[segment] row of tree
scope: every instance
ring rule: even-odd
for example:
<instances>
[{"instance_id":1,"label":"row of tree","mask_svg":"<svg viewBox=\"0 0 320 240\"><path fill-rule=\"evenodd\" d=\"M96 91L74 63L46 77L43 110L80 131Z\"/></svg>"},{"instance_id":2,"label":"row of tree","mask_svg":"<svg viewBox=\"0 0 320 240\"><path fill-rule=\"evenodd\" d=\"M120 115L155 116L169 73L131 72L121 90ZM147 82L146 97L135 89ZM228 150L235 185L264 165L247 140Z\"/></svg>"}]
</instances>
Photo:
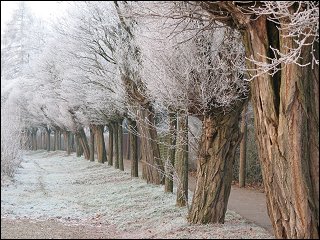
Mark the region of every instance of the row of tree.
<instances>
[{"instance_id":1,"label":"row of tree","mask_svg":"<svg viewBox=\"0 0 320 240\"><path fill-rule=\"evenodd\" d=\"M235 151L242 137L239 130L239 119L250 94L255 115L255 127L269 214L277 238L319 238L319 102L317 97L319 93L319 5L315 2L146 2L116 2L74 2L68 15L54 24L49 30L30 16L24 3L20 6L2 39L1 63L2 93L2 105L15 104L21 116L21 128L32 135L37 128L45 129L49 142L51 130L57 135L62 131L68 144L72 132L79 149L78 156L83 151L85 158L92 160L96 143L98 161L107 162L103 132L104 126L108 126L109 138L119 139L123 119L127 119L132 145L132 161L138 163L136 142L138 135L141 141L141 149L143 176L149 184L165 184L165 191L173 191L172 175L178 178L177 204L184 207L187 198L188 146L188 116L194 116L202 121L202 131L198 146L197 183L187 220L192 223L224 222L230 192ZM161 159L157 139L158 132L166 132L169 136L169 153L167 159ZM115 168L123 169L122 156L116 154ZM109 146L108 164L113 165L113 146ZM84 129L90 129L90 145ZM122 153L118 148L115 141L115 152Z\"/></svg>"}]
</instances>

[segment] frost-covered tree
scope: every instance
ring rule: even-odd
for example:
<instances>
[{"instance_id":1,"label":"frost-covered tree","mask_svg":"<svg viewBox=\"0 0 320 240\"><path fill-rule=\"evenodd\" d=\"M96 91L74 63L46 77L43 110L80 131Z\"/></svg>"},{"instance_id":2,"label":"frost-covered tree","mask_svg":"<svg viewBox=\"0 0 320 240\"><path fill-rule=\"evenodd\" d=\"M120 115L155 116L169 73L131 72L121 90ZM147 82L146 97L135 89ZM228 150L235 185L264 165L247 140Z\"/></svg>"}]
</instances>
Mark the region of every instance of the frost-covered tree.
<instances>
[{"instance_id":1,"label":"frost-covered tree","mask_svg":"<svg viewBox=\"0 0 320 240\"><path fill-rule=\"evenodd\" d=\"M154 99L171 108L175 108L195 116L202 120L203 125L202 136L200 140L197 170L198 180L189 215L190 221L199 223L212 222L224 222L224 218L231 186L232 174L232 167L234 160L235 151L240 139L238 124L242 106L246 100L247 90L247 82L243 79L244 57L244 51L239 43L240 35L236 31L217 25L215 31L201 31L203 27L202 21L192 20L178 21L165 16L169 6L162 13L158 11L159 18L149 20L141 34L141 51L145 58L143 65L145 70L143 78ZM161 9L163 4L158 4Z\"/></svg>"},{"instance_id":2,"label":"frost-covered tree","mask_svg":"<svg viewBox=\"0 0 320 240\"><path fill-rule=\"evenodd\" d=\"M319 110L319 3L314 1L304 1L280 2L276 1L250 2L191 2L177 3L175 7L171 9L170 16L176 18L194 18L203 19L208 29L214 23L219 22L237 30L241 33L247 59L247 69L252 81L250 86L255 117L255 126L264 183L267 199L268 212L275 231L275 236L279 238L319 238ZM183 9L182 4L188 7Z\"/></svg>"},{"instance_id":3,"label":"frost-covered tree","mask_svg":"<svg viewBox=\"0 0 320 240\"><path fill-rule=\"evenodd\" d=\"M1 145L2 153L16 153L16 157L12 154L1 157L9 167L11 160L13 165L16 165L16 159L19 154L19 150L22 145L18 139L22 130L25 126L22 120L24 112L23 108L25 104L20 105L18 101L21 83L25 77L25 75L29 68L29 64L33 61L40 52L44 43L42 42L44 33L43 28L39 20L31 16L28 6L25 2L21 2L18 7L13 13L12 19L9 22L3 34L1 34L1 106L2 120L1 128L3 133L1 136ZM18 144L13 144L9 139L16 139ZM12 131L12 137L7 136ZM6 121L12 119L12 123ZM11 126L10 124L16 124L15 126ZM13 159L9 159L11 155Z\"/></svg>"}]
</instances>

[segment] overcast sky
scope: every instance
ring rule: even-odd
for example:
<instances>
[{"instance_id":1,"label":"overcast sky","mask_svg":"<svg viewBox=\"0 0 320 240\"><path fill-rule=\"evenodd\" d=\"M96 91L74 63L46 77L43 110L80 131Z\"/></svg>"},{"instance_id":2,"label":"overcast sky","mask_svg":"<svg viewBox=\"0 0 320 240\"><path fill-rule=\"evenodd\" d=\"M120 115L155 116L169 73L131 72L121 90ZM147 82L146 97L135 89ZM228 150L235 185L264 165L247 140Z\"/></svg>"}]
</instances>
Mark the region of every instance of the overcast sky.
<instances>
[{"instance_id":1,"label":"overcast sky","mask_svg":"<svg viewBox=\"0 0 320 240\"><path fill-rule=\"evenodd\" d=\"M68 3L59 1L26 1L26 2L30 7L32 12L37 16L47 20L51 18L56 17L62 14ZM4 28L5 30L5 25L11 18L13 11L17 8L19 1L1 1L1 33L3 33Z\"/></svg>"}]
</instances>

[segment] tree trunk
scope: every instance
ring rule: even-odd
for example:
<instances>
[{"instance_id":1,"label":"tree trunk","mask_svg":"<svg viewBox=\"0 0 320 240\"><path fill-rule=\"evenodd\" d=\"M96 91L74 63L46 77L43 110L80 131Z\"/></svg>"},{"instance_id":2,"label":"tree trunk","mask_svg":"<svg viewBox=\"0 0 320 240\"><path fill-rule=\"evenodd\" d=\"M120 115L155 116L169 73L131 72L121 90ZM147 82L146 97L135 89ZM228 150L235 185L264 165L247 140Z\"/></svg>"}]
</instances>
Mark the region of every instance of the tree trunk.
<instances>
[{"instance_id":1,"label":"tree trunk","mask_svg":"<svg viewBox=\"0 0 320 240\"><path fill-rule=\"evenodd\" d=\"M45 134L47 134L45 132L41 132L42 137L43 149L47 149L47 145L46 138Z\"/></svg>"},{"instance_id":2,"label":"tree trunk","mask_svg":"<svg viewBox=\"0 0 320 240\"><path fill-rule=\"evenodd\" d=\"M128 132L127 137L127 141L126 148L127 146L126 153L126 159L129 160L130 160L130 136Z\"/></svg>"},{"instance_id":3,"label":"tree trunk","mask_svg":"<svg viewBox=\"0 0 320 240\"><path fill-rule=\"evenodd\" d=\"M84 152L85 159L90 160L90 151L89 146L86 135L83 128L81 127L78 131L79 135L79 139L83 150Z\"/></svg>"},{"instance_id":4,"label":"tree trunk","mask_svg":"<svg viewBox=\"0 0 320 240\"><path fill-rule=\"evenodd\" d=\"M70 155L71 154L71 150L70 135L70 131L64 131L64 135L65 149L67 153L67 155Z\"/></svg>"},{"instance_id":5,"label":"tree trunk","mask_svg":"<svg viewBox=\"0 0 320 240\"><path fill-rule=\"evenodd\" d=\"M75 152L75 140L74 135L71 131L70 134L70 148L71 152Z\"/></svg>"},{"instance_id":6,"label":"tree trunk","mask_svg":"<svg viewBox=\"0 0 320 240\"><path fill-rule=\"evenodd\" d=\"M162 179L161 173L164 172L163 164L160 158L160 154L159 147L157 141L157 132L154 126L154 115L153 111L150 106L149 109L144 108L140 107L138 111L138 119L137 125L141 136L142 166L142 177L147 180L147 183L151 183L159 185L164 183L164 179Z\"/></svg>"},{"instance_id":7,"label":"tree trunk","mask_svg":"<svg viewBox=\"0 0 320 240\"><path fill-rule=\"evenodd\" d=\"M234 163L236 149L240 141L239 122L239 118L241 111L241 107L237 106L233 111L223 115L205 116L203 120L202 136L200 142L197 166L197 175L198 177L195 191L192 202L191 209L189 213L188 220L193 223L224 223L225 215L227 209L227 205L231 187L233 163Z\"/></svg>"},{"instance_id":8,"label":"tree trunk","mask_svg":"<svg viewBox=\"0 0 320 240\"><path fill-rule=\"evenodd\" d=\"M97 125L95 126L94 127L94 135L96 140L97 154L97 159L99 163L103 163L107 161L106 151L104 137L103 133L104 131L104 126L102 125Z\"/></svg>"},{"instance_id":9,"label":"tree trunk","mask_svg":"<svg viewBox=\"0 0 320 240\"><path fill-rule=\"evenodd\" d=\"M117 169L119 169L119 145L118 141L119 143L118 131L119 133L118 128L118 124L116 123L113 124L114 136L114 146L115 160L114 165L115 163L114 167Z\"/></svg>"},{"instance_id":10,"label":"tree trunk","mask_svg":"<svg viewBox=\"0 0 320 240\"><path fill-rule=\"evenodd\" d=\"M239 168L239 186L240 188L245 187L246 171L246 150L247 132L247 121L246 117L247 111L247 105L245 105L245 106L242 113L241 128L242 138L240 144L240 149Z\"/></svg>"},{"instance_id":11,"label":"tree trunk","mask_svg":"<svg viewBox=\"0 0 320 240\"><path fill-rule=\"evenodd\" d=\"M165 165L165 192L173 192L173 179L174 173L175 159L176 139L177 117L175 112L170 112L169 115L169 148L168 153L167 162Z\"/></svg>"},{"instance_id":12,"label":"tree trunk","mask_svg":"<svg viewBox=\"0 0 320 240\"><path fill-rule=\"evenodd\" d=\"M108 150L109 152L108 165L111 166L113 165L113 128L111 122L108 126L109 132L109 146Z\"/></svg>"},{"instance_id":13,"label":"tree trunk","mask_svg":"<svg viewBox=\"0 0 320 240\"><path fill-rule=\"evenodd\" d=\"M118 139L119 148L118 146L119 154L119 169L123 171L124 171L123 154L123 133L122 124L123 120L120 120L118 123L118 135L119 141Z\"/></svg>"},{"instance_id":14,"label":"tree trunk","mask_svg":"<svg viewBox=\"0 0 320 240\"><path fill-rule=\"evenodd\" d=\"M131 158L131 176L134 177L138 177L138 152L137 139L138 141L137 132L137 126L135 121L128 119L129 125L129 132L128 132L130 140L130 148L129 148L131 152L130 154Z\"/></svg>"},{"instance_id":15,"label":"tree trunk","mask_svg":"<svg viewBox=\"0 0 320 240\"><path fill-rule=\"evenodd\" d=\"M39 129L35 128L32 128L31 131L31 138L32 146L32 150L37 150L37 130Z\"/></svg>"},{"instance_id":16,"label":"tree trunk","mask_svg":"<svg viewBox=\"0 0 320 240\"><path fill-rule=\"evenodd\" d=\"M251 82L252 99L255 117L255 126L264 184L267 197L267 208L274 230L276 238L319 238L319 99L319 67L310 65L303 67L293 64L281 65L282 69L272 77L266 74L258 77ZM274 24L266 21L265 17L260 17L250 25L244 35L244 42L247 56L253 56L257 60L262 62L267 60L262 55L268 56L267 46L271 45L285 53L291 48L296 48L296 43L292 37L283 38ZM304 46L302 50L301 64L305 64L311 61L311 46ZM319 53L319 47L316 43L316 53ZM256 67L249 63L249 68Z\"/></svg>"},{"instance_id":17,"label":"tree trunk","mask_svg":"<svg viewBox=\"0 0 320 240\"><path fill-rule=\"evenodd\" d=\"M178 181L177 192L176 205L180 207L185 206L186 206L188 199L188 116L184 113L179 113L177 118L178 122L177 127L177 139L176 162L176 168Z\"/></svg>"},{"instance_id":18,"label":"tree trunk","mask_svg":"<svg viewBox=\"0 0 320 240\"><path fill-rule=\"evenodd\" d=\"M94 161L94 133L93 126L91 125L89 126L90 132L90 141L89 145L90 151L90 161Z\"/></svg>"},{"instance_id":19,"label":"tree trunk","mask_svg":"<svg viewBox=\"0 0 320 240\"><path fill-rule=\"evenodd\" d=\"M75 137L76 151L76 155L77 157L81 157L81 156L83 152L82 147L80 143L80 138L78 133L75 133Z\"/></svg>"},{"instance_id":20,"label":"tree trunk","mask_svg":"<svg viewBox=\"0 0 320 240\"><path fill-rule=\"evenodd\" d=\"M58 139L57 140L57 148L58 150L62 150L62 148L61 144L62 146L61 141L61 131L59 128L57 136Z\"/></svg>"},{"instance_id":21,"label":"tree trunk","mask_svg":"<svg viewBox=\"0 0 320 240\"><path fill-rule=\"evenodd\" d=\"M50 151L50 144L51 146L50 141L50 136L51 130L48 128L46 128L47 138L47 151Z\"/></svg>"}]
</instances>

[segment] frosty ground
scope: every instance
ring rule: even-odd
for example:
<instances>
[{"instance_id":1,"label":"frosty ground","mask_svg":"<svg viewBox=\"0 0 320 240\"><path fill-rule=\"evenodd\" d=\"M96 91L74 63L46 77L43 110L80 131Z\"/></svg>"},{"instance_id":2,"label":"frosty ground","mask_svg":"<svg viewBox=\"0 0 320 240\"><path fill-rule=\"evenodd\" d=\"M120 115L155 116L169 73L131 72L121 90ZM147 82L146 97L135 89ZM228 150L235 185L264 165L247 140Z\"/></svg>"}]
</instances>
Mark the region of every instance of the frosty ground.
<instances>
[{"instance_id":1,"label":"frosty ground","mask_svg":"<svg viewBox=\"0 0 320 240\"><path fill-rule=\"evenodd\" d=\"M23 237L88 238L274 238L264 229L248 222L239 215L231 211L227 212L225 224L189 225L186 220L187 208L179 208L175 206L175 195L163 192L163 186L148 185L144 180L131 177L129 172L123 172L107 165L87 161L83 158L78 158L74 155L68 156L62 151L51 152L41 151L27 152L13 182L5 184L1 187L1 238Z\"/></svg>"}]
</instances>

